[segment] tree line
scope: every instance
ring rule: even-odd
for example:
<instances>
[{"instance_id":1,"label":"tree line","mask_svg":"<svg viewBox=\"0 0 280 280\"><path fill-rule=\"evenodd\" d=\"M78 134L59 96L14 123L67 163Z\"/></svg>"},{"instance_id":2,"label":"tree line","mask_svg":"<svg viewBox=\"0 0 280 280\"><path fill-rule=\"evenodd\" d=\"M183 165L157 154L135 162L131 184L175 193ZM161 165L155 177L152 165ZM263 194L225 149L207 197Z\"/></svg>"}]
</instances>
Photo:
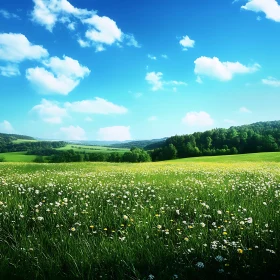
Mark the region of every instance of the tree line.
<instances>
[{"instance_id":1,"label":"tree line","mask_svg":"<svg viewBox=\"0 0 280 280\"><path fill-rule=\"evenodd\" d=\"M37 149L28 151L27 154L36 155L35 162L41 163L46 162L51 163L74 162L82 162L86 161L99 162L130 162L132 163L147 162L151 161L151 157L147 152L142 149L136 147L132 147L129 151L122 154L117 152L105 153L100 152L88 153L84 151L83 152L71 150L66 150L44 149Z\"/></svg>"},{"instance_id":2,"label":"tree line","mask_svg":"<svg viewBox=\"0 0 280 280\"><path fill-rule=\"evenodd\" d=\"M197 132L189 135L175 136L168 138L162 145L162 146L149 151L151 157L153 161L167 160L171 159L191 157L237 154L264 152L270 152L279 151L280 145L280 121L273 121L269 122L260 122L249 125L238 126L227 129L222 128L209 130L204 132Z\"/></svg>"},{"instance_id":3,"label":"tree line","mask_svg":"<svg viewBox=\"0 0 280 280\"><path fill-rule=\"evenodd\" d=\"M46 141L30 142L14 143L9 140L3 140L5 141L0 141L0 153L15 152L27 151L31 150L50 149L54 148L53 149L62 147L66 146L67 143L63 141Z\"/></svg>"}]
</instances>

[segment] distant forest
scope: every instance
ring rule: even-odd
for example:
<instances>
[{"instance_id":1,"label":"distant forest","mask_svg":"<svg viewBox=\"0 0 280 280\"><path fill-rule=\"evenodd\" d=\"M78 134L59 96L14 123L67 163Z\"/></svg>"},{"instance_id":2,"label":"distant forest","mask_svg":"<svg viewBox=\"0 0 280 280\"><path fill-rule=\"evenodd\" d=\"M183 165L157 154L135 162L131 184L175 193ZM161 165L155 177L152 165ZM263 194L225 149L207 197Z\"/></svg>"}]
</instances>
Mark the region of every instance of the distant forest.
<instances>
[{"instance_id":1,"label":"distant forest","mask_svg":"<svg viewBox=\"0 0 280 280\"><path fill-rule=\"evenodd\" d=\"M157 161L181 158L203 156L238 154L262 152L270 152L279 151L280 145L280 121L271 121L269 122L260 122L249 125L238 126L227 129L222 128L209 130L204 132L197 132L189 135L175 136L166 139L165 143L160 143L162 146L149 151L151 157L153 161ZM154 144L158 145L159 143Z\"/></svg>"}]
</instances>

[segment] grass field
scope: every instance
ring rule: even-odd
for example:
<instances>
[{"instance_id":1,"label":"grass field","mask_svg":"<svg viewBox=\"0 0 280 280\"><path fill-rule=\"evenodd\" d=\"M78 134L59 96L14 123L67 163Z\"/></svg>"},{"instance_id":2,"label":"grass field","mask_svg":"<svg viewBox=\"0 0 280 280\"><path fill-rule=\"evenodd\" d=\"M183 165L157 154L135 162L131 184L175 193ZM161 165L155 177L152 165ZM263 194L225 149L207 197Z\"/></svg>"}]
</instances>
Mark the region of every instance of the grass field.
<instances>
[{"instance_id":1,"label":"grass field","mask_svg":"<svg viewBox=\"0 0 280 280\"><path fill-rule=\"evenodd\" d=\"M32 140L22 139L19 139L11 141L15 144L17 144L29 142L38 142L38 140Z\"/></svg>"},{"instance_id":2,"label":"grass field","mask_svg":"<svg viewBox=\"0 0 280 280\"><path fill-rule=\"evenodd\" d=\"M68 150L72 149L75 151L88 152L97 152L108 153L115 152L124 153L130 150L128 149L123 149L107 147L97 146L91 146L79 145L69 144L64 147L56 149L59 150Z\"/></svg>"},{"instance_id":3,"label":"grass field","mask_svg":"<svg viewBox=\"0 0 280 280\"><path fill-rule=\"evenodd\" d=\"M280 164L269 162L251 162L211 163L169 161L156 163L136 164L86 163L62 164L0 163L0 257L0 279L176 279L279 279L280 228Z\"/></svg>"},{"instance_id":4,"label":"grass field","mask_svg":"<svg viewBox=\"0 0 280 280\"><path fill-rule=\"evenodd\" d=\"M37 156L31 155L26 155L26 152L11 152L9 153L0 153L0 158L4 158L6 162L32 162L36 157Z\"/></svg>"}]
</instances>

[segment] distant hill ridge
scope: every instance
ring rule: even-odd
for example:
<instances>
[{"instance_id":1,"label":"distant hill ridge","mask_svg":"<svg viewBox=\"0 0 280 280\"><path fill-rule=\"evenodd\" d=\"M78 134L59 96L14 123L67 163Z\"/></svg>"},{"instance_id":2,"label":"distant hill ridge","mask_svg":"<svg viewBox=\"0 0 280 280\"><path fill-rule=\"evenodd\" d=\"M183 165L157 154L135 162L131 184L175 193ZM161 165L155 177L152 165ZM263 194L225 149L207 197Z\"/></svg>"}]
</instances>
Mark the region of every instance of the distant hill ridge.
<instances>
[{"instance_id":1,"label":"distant hill ridge","mask_svg":"<svg viewBox=\"0 0 280 280\"><path fill-rule=\"evenodd\" d=\"M32 137L24 135L12 134L0 133L0 137L2 140L9 141L13 141L18 139L29 140L36 140Z\"/></svg>"}]
</instances>

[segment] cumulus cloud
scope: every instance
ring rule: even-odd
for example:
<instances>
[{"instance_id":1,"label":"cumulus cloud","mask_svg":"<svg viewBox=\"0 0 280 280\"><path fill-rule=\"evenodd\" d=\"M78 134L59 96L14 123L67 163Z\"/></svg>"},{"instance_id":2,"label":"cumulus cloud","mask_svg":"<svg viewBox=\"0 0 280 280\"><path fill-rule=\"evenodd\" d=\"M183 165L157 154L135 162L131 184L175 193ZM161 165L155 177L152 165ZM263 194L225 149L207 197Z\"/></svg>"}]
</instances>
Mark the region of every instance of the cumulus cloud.
<instances>
[{"instance_id":1,"label":"cumulus cloud","mask_svg":"<svg viewBox=\"0 0 280 280\"><path fill-rule=\"evenodd\" d=\"M280 80L276 80L278 79L271 77L266 78L268 79L262 79L262 83L266 85L272 86L273 87L280 87Z\"/></svg>"},{"instance_id":2,"label":"cumulus cloud","mask_svg":"<svg viewBox=\"0 0 280 280\"><path fill-rule=\"evenodd\" d=\"M122 32L117 26L116 22L109 18L105 16L101 17L97 15L93 15L92 17L83 21L83 22L88 24L93 27L87 31L85 35L89 40L94 42L95 43L103 43L109 45L111 45L117 41L121 42Z\"/></svg>"},{"instance_id":3,"label":"cumulus cloud","mask_svg":"<svg viewBox=\"0 0 280 280\"><path fill-rule=\"evenodd\" d=\"M164 54L160 56L163 57L161 58L168 59L168 56L165 54Z\"/></svg>"},{"instance_id":4,"label":"cumulus cloud","mask_svg":"<svg viewBox=\"0 0 280 280\"><path fill-rule=\"evenodd\" d=\"M160 72L150 72L146 74L145 80L151 85L152 85L152 91L156 91L161 89L163 88L162 75L164 75Z\"/></svg>"},{"instance_id":5,"label":"cumulus cloud","mask_svg":"<svg viewBox=\"0 0 280 280\"><path fill-rule=\"evenodd\" d=\"M7 77L11 77L20 75L20 72L17 64L9 64L5 66L0 66L0 75Z\"/></svg>"},{"instance_id":6,"label":"cumulus cloud","mask_svg":"<svg viewBox=\"0 0 280 280\"><path fill-rule=\"evenodd\" d=\"M0 36L0 60L17 63L21 62L25 60L39 60L48 56L48 51L41 46L37 45L33 45L23 34L7 33L2 33Z\"/></svg>"},{"instance_id":7,"label":"cumulus cloud","mask_svg":"<svg viewBox=\"0 0 280 280\"><path fill-rule=\"evenodd\" d=\"M241 7L242 9L255 12L257 13L261 12L265 14L267 19L274 20L272 21L280 22L280 6L276 0L248 0L246 4Z\"/></svg>"},{"instance_id":8,"label":"cumulus cloud","mask_svg":"<svg viewBox=\"0 0 280 280\"><path fill-rule=\"evenodd\" d=\"M179 42L179 43L183 48L184 51L187 51L189 47L190 48L193 48L195 44L195 41L189 38L190 37L186 35L186 36L183 37Z\"/></svg>"},{"instance_id":9,"label":"cumulus cloud","mask_svg":"<svg viewBox=\"0 0 280 280\"><path fill-rule=\"evenodd\" d=\"M244 113L252 113L250 110L245 107L241 107L239 110L239 112Z\"/></svg>"},{"instance_id":10,"label":"cumulus cloud","mask_svg":"<svg viewBox=\"0 0 280 280\"><path fill-rule=\"evenodd\" d=\"M74 126L72 125L68 127L61 127L60 130L60 134L61 134L63 139L68 140L87 140L85 130L79 126Z\"/></svg>"},{"instance_id":11,"label":"cumulus cloud","mask_svg":"<svg viewBox=\"0 0 280 280\"><path fill-rule=\"evenodd\" d=\"M119 141L132 140L132 138L130 132L130 126L111 126L113 127L108 127L100 128L98 132L98 138L99 140L108 141Z\"/></svg>"},{"instance_id":12,"label":"cumulus cloud","mask_svg":"<svg viewBox=\"0 0 280 280\"><path fill-rule=\"evenodd\" d=\"M13 13L10 13L9 11L2 9L0 9L0 16L4 17L6 19L19 19L21 18L17 15Z\"/></svg>"},{"instance_id":13,"label":"cumulus cloud","mask_svg":"<svg viewBox=\"0 0 280 280\"><path fill-rule=\"evenodd\" d=\"M163 89L164 84L165 85L170 86L187 86L187 83L180 81L173 80L169 81L165 81L162 79L163 73L159 72L150 72L146 74L145 80L151 85L152 85L152 91L157 91ZM176 88L175 92L177 90ZM174 88L173 89L174 91Z\"/></svg>"},{"instance_id":14,"label":"cumulus cloud","mask_svg":"<svg viewBox=\"0 0 280 280\"><path fill-rule=\"evenodd\" d=\"M83 120L87 122L92 122L94 120L90 117L87 117Z\"/></svg>"},{"instance_id":15,"label":"cumulus cloud","mask_svg":"<svg viewBox=\"0 0 280 280\"><path fill-rule=\"evenodd\" d=\"M126 45L139 48L140 47L133 34L127 34L123 33L114 20L106 16L99 16L96 11L76 8L66 0L33 0L35 5L32 14L32 20L41 25L51 32L57 23L63 24L70 30L75 30L78 23L85 25L87 29L84 39L80 38L79 37L78 42L81 47L95 46L97 52L105 50L104 45L109 45L122 43Z\"/></svg>"},{"instance_id":16,"label":"cumulus cloud","mask_svg":"<svg viewBox=\"0 0 280 280\"><path fill-rule=\"evenodd\" d=\"M57 22L68 23L75 18L82 19L92 15L96 12L94 11L90 11L86 9L79 9L75 7L66 0L33 0L34 4L34 8L32 12L32 20L37 23L45 27L47 30L52 31Z\"/></svg>"},{"instance_id":17,"label":"cumulus cloud","mask_svg":"<svg viewBox=\"0 0 280 280\"><path fill-rule=\"evenodd\" d=\"M254 65L250 66L245 66L238 62L222 62L216 57L211 58L203 56L194 61L195 65L195 69L194 70L195 74L199 75L206 76L217 79L221 81L228 81L232 79L235 74L243 74L252 73L257 71L260 69L260 65L256 63Z\"/></svg>"},{"instance_id":18,"label":"cumulus cloud","mask_svg":"<svg viewBox=\"0 0 280 280\"><path fill-rule=\"evenodd\" d=\"M15 132L14 128L13 127L9 121L5 120L4 121L0 123L0 132L5 133L11 133Z\"/></svg>"},{"instance_id":19,"label":"cumulus cloud","mask_svg":"<svg viewBox=\"0 0 280 280\"><path fill-rule=\"evenodd\" d=\"M57 57L53 57L43 63L49 70L42 67L30 68L26 70L26 78L38 89L40 93L45 94L59 94L66 95L70 93L73 89L79 85L81 79L89 75L90 71L87 67L81 65L78 61L66 56L64 56L62 60Z\"/></svg>"},{"instance_id":20,"label":"cumulus cloud","mask_svg":"<svg viewBox=\"0 0 280 280\"><path fill-rule=\"evenodd\" d=\"M188 112L184 118L182 120L183 123L189 126L212 126L214 123L214 121L208 113L203 111L199 111L201 112Z\"/></svg>"},{"instance_id":21,"label":"cumulus cloud","mask_svg":"<svg viewBox=\"0 0 280 280\"><path fill-rule=\"evenodd\" d=\"M37 105L32 108L31 112L35 113L45 122L54 124L58 124L62 123L63 118L68 116L67 112L65 108L60 107L58 103L54 101L49 101L45 99L43 99L40 104Z\"/></svg>"},{"instance_id":22,"label":"cumulus cloud","mask_svg":"<svg viewBox=\"0 0 280 280\"><path fill-rule=\"evenodd\" d=\"M128 109L122 106L118 105L117 105L104 99L96 97L94 100L84 100L70 103L70 102L65 103L65 107L69 110L75 112L85 113L90 114L105 114L103 115L112 114L123 114L127 113Z\"/></svg>"}]
</instances>

